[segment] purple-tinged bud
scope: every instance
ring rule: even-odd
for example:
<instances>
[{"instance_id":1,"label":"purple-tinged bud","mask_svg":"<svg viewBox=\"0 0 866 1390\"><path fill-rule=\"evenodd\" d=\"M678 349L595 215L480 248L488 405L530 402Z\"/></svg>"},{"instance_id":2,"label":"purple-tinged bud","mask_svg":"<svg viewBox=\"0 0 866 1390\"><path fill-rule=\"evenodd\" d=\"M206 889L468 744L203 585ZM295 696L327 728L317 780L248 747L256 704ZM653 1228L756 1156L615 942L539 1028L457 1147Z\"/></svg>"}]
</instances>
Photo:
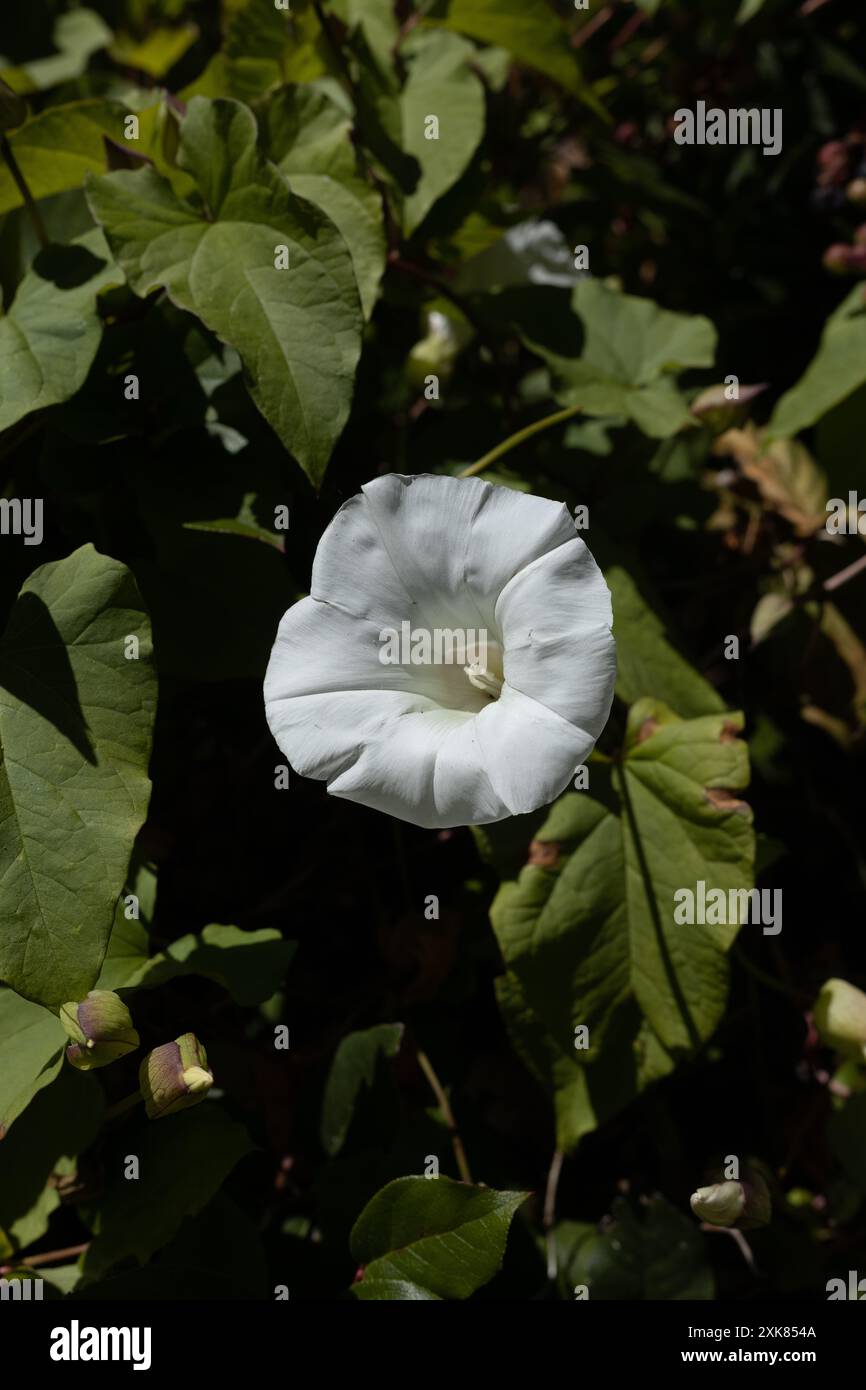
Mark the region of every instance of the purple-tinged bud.
<instances>
[{"instance_id":1,"label":"purple-tinged bud","mask_svg":"<svg viewBox=\"0 0 866 1390\"><path fill-rule=\"evenodd\" d=\"M108 1065L138 1048L140 1040L128 1009L121 999L113 991L93 990L81 1002L71 1001L60 1008L60 1020L71 1042L66 1051L67 1058L72 1066L85 1071Z\"/></svg>"},{"instance_id":2,"label":"purple-tinged bud","mask_svg":"<svg viewBox=\"0 0 866 1390\"><path fill-rule=\"evenodd\" d=\"M822 260L825 269L836 274L848 274L850 267L852 247L845 243L837 243L828 247L824 253Z\"/></svg>"},{"instance_id":3,"label":"purple-tinged bud","mask_svg":"<svg viewBox=\"0 0 866 1390\"><path fill-rule=\"evenodd\" d=\"M202 1101L213 1084L213 1073L208 1069L205 1049L193 1033L186 1033L174 1041L162 1045L153 1050L144 1058L139 1071L140 1087L148 1117L154 1119L178 1112Z\"/></svg>"},{"instance_id":4,"label":"purple-tinged bud","mask_svg":"<svg viewBox=\"0 0 866 1390\"><path fill-rule=\"evenodd\" d=\"M748 385L738 385L735 398L729 395L730 384L720 384L703 389L690 404L690 412L701 420L713 433L719 433L728 428L739 418L745 416L748 405L767 388L766 384Z\"/></svg>"}]
</instances>

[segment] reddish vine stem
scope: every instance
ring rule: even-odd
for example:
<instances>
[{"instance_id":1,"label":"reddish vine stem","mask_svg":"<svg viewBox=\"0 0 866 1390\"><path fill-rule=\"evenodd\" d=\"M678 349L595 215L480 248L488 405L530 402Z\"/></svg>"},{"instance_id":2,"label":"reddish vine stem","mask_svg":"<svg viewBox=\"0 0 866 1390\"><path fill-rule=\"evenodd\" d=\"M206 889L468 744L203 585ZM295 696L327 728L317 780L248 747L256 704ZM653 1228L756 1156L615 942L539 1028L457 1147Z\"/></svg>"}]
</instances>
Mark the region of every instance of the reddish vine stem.
<instances>
[{"instance_id":1,"label":"reddish vine stem","mask_svg":"<svg viewBox=\"0 0 866 1390\"><path fill-rule=\"evenodd\" d=\"M86 1242L81 1244L39 1254L25 1258L20 1263L29 1268L35 1268L55 1264L67 1259L76 1258L89 1248L90 1242Z\"/></svg>"},{"instance_id":2,"label":"reddish vine stem","mask_svg":"<svg viewBox=\"0 0 866 1390\"><path fill-rule=\"evenodd\" d=\"M592 35L614 16L614 5L606 5L571 38L571 43L574 48L578 48L584 45Z\"/></svg>"},{"instance_id":3,"label":"reddish vine stem","mask_svg":"<svg viewBox=\"0 0 866 1390\"><path fill-rule=\"evenodd\" d=\"M823 582L823 589L828 592L832 592L866 569L866 554Z\"/></svg>"},{"instance_id":4,"label":"reddish vine stem","mask_svg":"<svg viewBox=\"0 0 866 1390\"><path fill-rule=\"evenodd\" d=\"M487 338L487 332L475 311L468 303L464 296L457 292L443 279L434 272L392 253L389 259L391 265L401 272L427 284L453 303L471 324L482 340Z\"/></svg>"},{"instance_id":5,"label":"reddish vine stem","mask_svg":"<svg viewBox=\"0 0 866 1390\"><path fill-rule=\"evenodd\" d=\"M647 13L641 10L630 18L609 45L609 52L614 53L627 42L648 19Z\"/></svg>"}]
</instances>

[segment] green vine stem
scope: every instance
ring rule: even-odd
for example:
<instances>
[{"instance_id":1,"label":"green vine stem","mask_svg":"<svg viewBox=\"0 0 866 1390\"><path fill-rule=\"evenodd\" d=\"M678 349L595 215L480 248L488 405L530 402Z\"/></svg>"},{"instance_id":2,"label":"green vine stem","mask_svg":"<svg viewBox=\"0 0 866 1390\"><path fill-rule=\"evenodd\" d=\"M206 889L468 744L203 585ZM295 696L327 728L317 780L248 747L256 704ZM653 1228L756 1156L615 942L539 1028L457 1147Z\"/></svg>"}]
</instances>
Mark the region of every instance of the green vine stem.
<instances>
[{"instance_id":1,"label":"green vine stem","mask_svg":"<svg viewBox=\"0 0 866 1390\"><path fill-rule=\"evenodd\" d=\"M467 477L479 474L491 464L530 438L571 418L581 412L583 406L575 405L564 409L535 422L510 436L483 457L462 471L458 476Z\"/></svg>"},{"instance_id":2,"label":"green vine stem","mask_svg":"<svg viewBox=\"0 0 866 1390\"><path fill-rule=\"evenodd\" d=\"M472 1185L473 1181L464 1147L448 1097L426 1053L419 1049L417 1053L418 1062L436 1098L450 1134L455 1159L462 1182Z\"/></svg>"},{"instance_id":3,"label":"green vine stem","mask_svg":"<svg viewBox=\"0 0 866 1390\"><path fill-rule=\"evenodd\" d=\"M49 243L49 238L39 210L19 166L8 139L5 133L0 135L0 152L22 197L25 206L37 236L42 247L47 247Z\"/></svg>"}]
</instances>

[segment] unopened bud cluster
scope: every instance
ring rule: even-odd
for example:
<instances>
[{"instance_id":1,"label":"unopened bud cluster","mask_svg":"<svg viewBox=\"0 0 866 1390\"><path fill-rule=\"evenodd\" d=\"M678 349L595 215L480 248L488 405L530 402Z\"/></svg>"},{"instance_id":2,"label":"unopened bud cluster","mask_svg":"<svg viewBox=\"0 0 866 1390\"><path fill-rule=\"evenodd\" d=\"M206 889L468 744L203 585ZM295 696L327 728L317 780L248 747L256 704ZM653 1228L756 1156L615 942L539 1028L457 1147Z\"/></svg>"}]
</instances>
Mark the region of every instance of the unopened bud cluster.
<instances>
[{"instance_id":1,"label":"unopened bud cluster","mask_svg":"<svg viewBox=\"0 0 866 1390\"><path fill-rule=\"evenodd\" d=\"M826 142L818 152L816 185L812 201L819 210L836 213L846 208L857 208L866 205L866 132L854 129L843 139L836 139ZM822 257L825 270L838 275L866 275L866 223L853 232L852 242L836 241L826 249Z\"/></svg>"},{"instance_id":2,"label":"unopened bud cluster","mask_svg":"<svg viewBox=\"0 0 866 1390\"><path fill-rule=\"evenodd\" d=\"M128 1009L118 995L111 991L93 990L82 1000L65 1003L60 1010L60 1019L70 1041L66 1053L69 1063L77 1069L86 1071L109 1065L137 1049L141 1043ZM148 1117L154 1119L176 1113L202 1101L213 1084L214 1078L208 1066L205 1048L192 1032L185 1034L148 1052L139 1067L139 1086Z\"/></svg>"}]
</instances>

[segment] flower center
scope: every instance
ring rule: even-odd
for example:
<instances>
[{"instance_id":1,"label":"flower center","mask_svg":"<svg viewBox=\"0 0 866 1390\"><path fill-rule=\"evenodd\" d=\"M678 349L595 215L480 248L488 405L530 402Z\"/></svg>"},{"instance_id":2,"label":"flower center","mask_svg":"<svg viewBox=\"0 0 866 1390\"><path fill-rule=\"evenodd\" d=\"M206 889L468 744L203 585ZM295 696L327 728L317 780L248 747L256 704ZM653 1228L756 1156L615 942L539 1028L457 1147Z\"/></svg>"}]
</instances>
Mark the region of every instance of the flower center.
<instances>
[{"instance_id":1,"label":"flower center","mask_svg":"<svg viewBox=\"0 0 866 1390\"><path fill-rule=\"evenodd\" d=\"M464 672L472 686L481 691L492 699L499 699L504 682L502 650L498 643L487 641L483 659L476 659L470 664L464 667Z\"/></svg>"}]
</instances>

